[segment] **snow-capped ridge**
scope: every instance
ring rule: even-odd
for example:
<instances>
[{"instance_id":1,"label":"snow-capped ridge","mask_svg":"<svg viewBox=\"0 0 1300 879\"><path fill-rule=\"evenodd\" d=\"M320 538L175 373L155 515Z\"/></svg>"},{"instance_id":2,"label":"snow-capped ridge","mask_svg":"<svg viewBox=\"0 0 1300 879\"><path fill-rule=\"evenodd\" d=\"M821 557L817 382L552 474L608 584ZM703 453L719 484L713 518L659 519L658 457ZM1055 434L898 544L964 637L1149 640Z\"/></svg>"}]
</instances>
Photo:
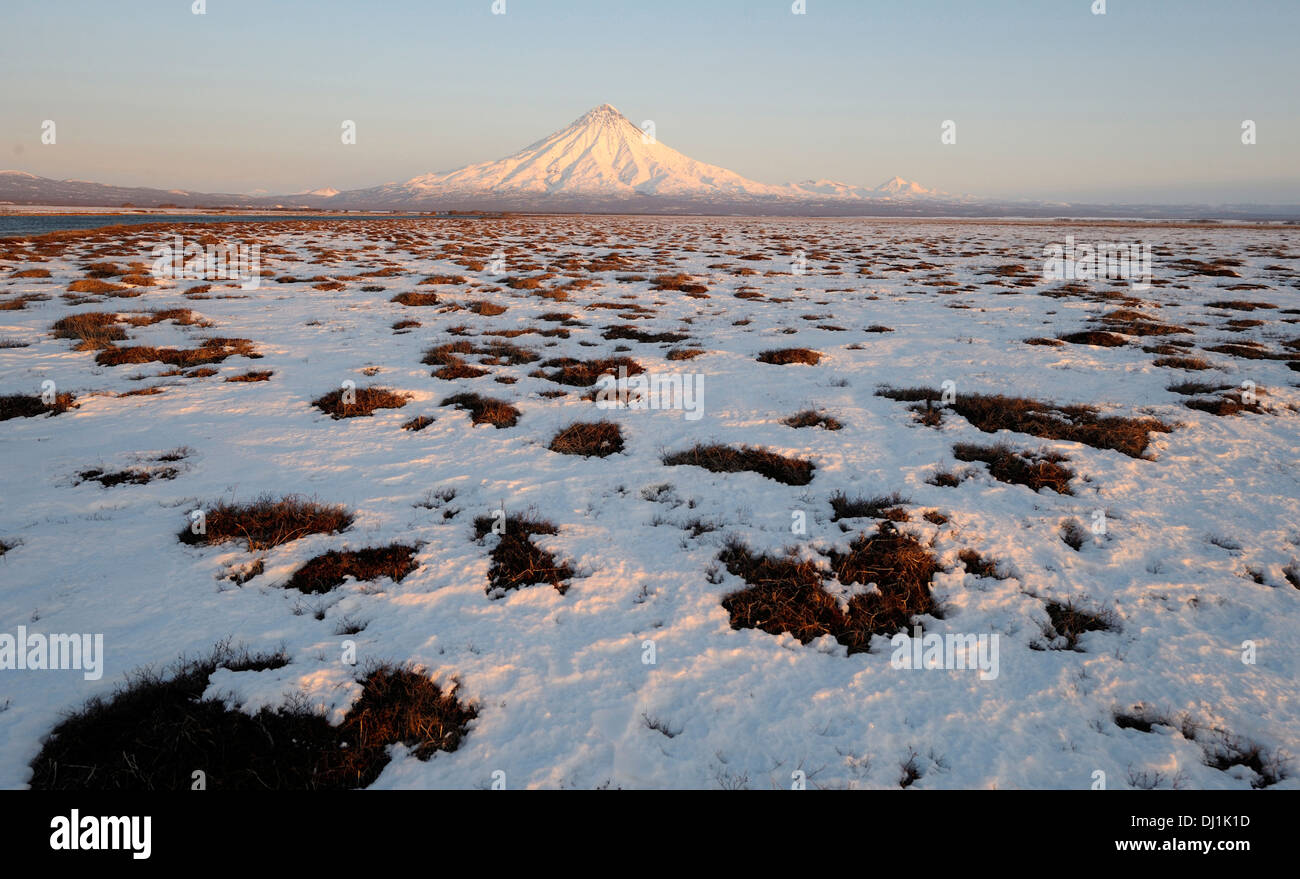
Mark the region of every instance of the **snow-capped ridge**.
<instances>
[{"instance_id":1,"label":"snow-capped ridge","mask_svg":"<svg viewBox=\"0 0 1300 879\"><path fill-rule=\"evenodd\" d=\"M39 189L60 202L171 199L182 197L223 204L244 199L335 209L389 209L630 210L634 212L662 210L813 212L869 212L879 208L913 211L912 200L953 200L950 196L896 176L876 188L826 179L809 179L797 183L771 184L752 180L728 169L691 158L660 141L653 126L639 127L610 103L591 108L563 128L503 158L362 189L341 191L329 186L275 197L260 190L242 196L104 186L84 181L18 181L25 172L8 172L14 194L30 201Z\"/></svg>"},{"instance_id":2,"label":"snow-capped ridge","mask_svg":"<svg viewBox=\"0 0 1300 879\"><path fill-rule=\"evenodd\" d=\"M355 193L385 203L481 197L514 197L630 199L649 197L744 201L865 200L884 198L925 197L935 193L918 184L897 177L876 188L825 180L812 180L789 184L769 184L751 180L727 169L692 159L658 140L653 129L644 131L608 102L592 108L564 128L504 158L414 177L400 184L388 184ZM343 202L353 193L341 193Z\"/></svg>"}]
</instances>

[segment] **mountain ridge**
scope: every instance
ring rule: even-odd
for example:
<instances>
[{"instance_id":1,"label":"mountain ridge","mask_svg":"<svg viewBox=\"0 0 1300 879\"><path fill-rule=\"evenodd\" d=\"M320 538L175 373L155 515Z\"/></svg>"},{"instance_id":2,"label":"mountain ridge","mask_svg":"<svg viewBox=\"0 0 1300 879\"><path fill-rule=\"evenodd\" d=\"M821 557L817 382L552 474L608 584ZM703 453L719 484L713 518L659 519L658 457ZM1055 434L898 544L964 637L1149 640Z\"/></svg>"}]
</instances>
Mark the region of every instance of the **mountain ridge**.
<instances>
[{"instance_id":1,"label":"mountain ridge","mask_svg":"<svg viewBox=\"0 0 1300 879\"><path fill-rule=\"evenodd\" d=\"M698 161L658 141L651 131L644 131L609 103L592 108L566 126L505 157L366 188L341 191L328 186L286 195L209 193L188 190L114 186L87 181L55 180L21 172L0 172L0 202L20 203L85 204L198 201L236 206L291 206L362 210L495 208L500 209L609 209L624 202L667 210L679 205L726 208L769 206L789 209L801 204L906 199L953 198L897 176L876 188L825 180L809 180L799 183L771 184L755 181L720 166Z\"/></svg>"},{"instance_id":2,"label":"mountain ridge","mask_svg":"<svg viewBox=\"0 0 1300 879\"><path fill-rule=\"evenodd\" d=\"M816 181L817 186L791 183L781 185L756 182L723 167L695 160L658 141L651 132L644 131L610 104L602 104L555 132L504 158L467 165L451 171L421 175L401 183L395 183L344 194L341 203L360 197L379 202L418 201L434 197L462 197L472 194L494 195L631 197L644 196L686 198L795 199L932 197L945 195L897 177L874 189L831 181Z\"/></svg>"},{"instance_id":3,"label":"mountain ridge","mask_svg":"<svg viewBox=\"0 0 1300 879\"><path fill-rule=\"evenodd\" d=\"M652 129L644 131L609 103L591 109L564 127L505 157L366 188L341 191L329 186L292 194L224 193L123 186L42 177L19 170L0 171L0 206L33 205L103 207L182 207L364 211L636 213L805 216L1112 217L1293 220L1300 217L1300 205L1260 205L1096 204L1023 200L981 200L930 189L897 175L874 187L817 178L782 184L759 183L718 165L697 161L658 141Z\"/></svg>"}]
</instances>

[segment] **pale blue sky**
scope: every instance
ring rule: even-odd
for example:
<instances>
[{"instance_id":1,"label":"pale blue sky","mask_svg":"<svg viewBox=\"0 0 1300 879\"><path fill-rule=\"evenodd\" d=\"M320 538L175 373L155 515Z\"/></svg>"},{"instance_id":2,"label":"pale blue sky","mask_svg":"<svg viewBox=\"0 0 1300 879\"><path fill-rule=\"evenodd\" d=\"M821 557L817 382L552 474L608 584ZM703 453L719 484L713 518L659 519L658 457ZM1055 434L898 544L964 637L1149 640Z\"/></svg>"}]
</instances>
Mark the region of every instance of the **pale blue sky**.
<instances>
[{"instance_id":1,"label":"pale blue sky","mask_svg":"<svg viewBox=\"0 0 1300 879\"><path fill-rule=\"evenodd\" d=\"M1091 14L1092 0L899 0L895 2L807 0L807 15L791 15L789 0L506 0L506 15L493 16L490 1L207 0L207 15L192 15L191 0L0 0L0 167L119 184L231 191L356 188L501 157L564 126L596 104L611 102L636 122L654 119L659 140L691 156L771 184L815 177L873 186L896 174L931 187L981 196L1107 200L1300 202L1300 0L1108 0L1106 16ZM358 144L345 148L338 135L344 118L357 121ZM1258 144L1242 146L1240 125L1247 118L1258 123ZM957 121L957 144L939 143L944 119ZM44 119L57 122L58 144L39 142Z\"/></svg>"}]
</instances>

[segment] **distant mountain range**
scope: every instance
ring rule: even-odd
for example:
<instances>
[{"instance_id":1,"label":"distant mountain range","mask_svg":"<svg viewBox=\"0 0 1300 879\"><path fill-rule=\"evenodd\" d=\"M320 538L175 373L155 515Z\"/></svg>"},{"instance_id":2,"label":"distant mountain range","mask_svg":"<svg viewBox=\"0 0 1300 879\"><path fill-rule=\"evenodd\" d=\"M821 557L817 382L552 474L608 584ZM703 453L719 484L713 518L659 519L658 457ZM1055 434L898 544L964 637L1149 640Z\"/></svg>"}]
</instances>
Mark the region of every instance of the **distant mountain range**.
<instances>
[{"instance_id":1,"label":"distant mountain range","mask_svg":"<svg viewBox=\"0 0 1300 879\"><path fill-rule=\"evenodd\" d=\"M341 193L330 200L330 205L400 207L433 205L510 204L538 210L576 202L606 206L684 203L722 208L832 201L894 200L945 196L898 177L875 189L822 180L777 186L753 181L722 167L699 162L665 145L632 122L609 104L594 108L567 127L503 159L470 165L450 172L425 174L407 181Z\"/></svg>"},{"instance_id":2,"label":"distant mountain range","mask_svg":"<svg viewBox=\"0 0 1300 879\"><path fill-rule=\"evenodd\" d=\"M822 179L779 185L756 182L719 166L699 162L659 142L608 103L592 109L570 125L505 158L364 189L341 191L328 187L289 195L216 193L115 186L76 180L59 181L16 171L0 171L0 204L89 206L283 208L374 211L466 211L672 213L876 216L1023 216L1208 217L1234 219L1300 219L1300 207L1115 205L1083 205L1060 202L989 201L932 190L897 176L874 188Z\"/></svg>"}]
</instances>

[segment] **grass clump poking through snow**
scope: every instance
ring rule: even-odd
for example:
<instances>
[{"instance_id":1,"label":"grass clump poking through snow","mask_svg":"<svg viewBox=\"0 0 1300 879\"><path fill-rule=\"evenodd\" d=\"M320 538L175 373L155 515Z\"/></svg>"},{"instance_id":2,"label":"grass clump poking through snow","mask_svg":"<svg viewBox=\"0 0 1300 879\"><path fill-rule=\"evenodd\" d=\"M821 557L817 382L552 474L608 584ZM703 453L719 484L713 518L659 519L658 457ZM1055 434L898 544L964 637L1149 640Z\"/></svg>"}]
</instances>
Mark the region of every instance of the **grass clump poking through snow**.
<instances>
[{"instance_id":1,"label":"grass clump poking through snow","mask_svg":"<svg viewBox=\"0 0 1300 879\"><path fill-rule=\"evenodd\" d=\"M803 644L828 634L840 640L847 624L836 598L823 588L825 574L814 559L785 558L754 554L736 538L727 543L718 559L730 573L743 578L748 587L723 597L722 607L729 612L732 629L756 628L771 634L788 632Z\"/></svg>"},{"instance_id":2,"label":"grass clump poking through snow","mask_svg":"<svg viewBox=\"0 0 1300 879\"><path fill-rule=\"evenodd\" d=\"M395 543L387 546L367 548L353 551L340 551L332 550L311 559L294 572L286 586L307 594L327 592L344 583L349 575L359 581L374 581L386 576L398 583L419 565L413 559L415 547Z\"/></svg>"},{"instance_id":3,"label":"grass clump poking through snow","mask_svg":"<svg viewBox=\"0 0 1300 879\"><path fill-rule=\"evenodd\" d=\"M908 521L910 517L903 507L911 500L896 493L890 495L852 499L842 492L836 492L829 500L834 513L831 521L838 521L849 518L866 518L887 519L893 521Z\"/></svg>"},{"instance_id":4,"label":"grass clump poking through snow","mask_svg":"<svg viewBox=\"0 0 1300 879\"><path fill-rule=\"evenodd\" d=\"M472 424L488 423L499 429L515 426L521 414L517 408L505 401L472 393L461 393L445 398L439 405L444 406L450 405L470 412Z\"/></svg>"},{"instance_id":5,"label":"grass clump poking through snow","mask_svg":"<svg viewBox=\"0 0 1300 879\"><path fill-rule=\"evenodd\" d=\"M159 362L182 368L219 363L232 356L244 356L254 360L261 357L255 350L250 340L238 338L210 338L202 341L199 347L188 349L160 348L149 346L110 347L100 351L94 360L98 365L105 366Z\"/></svg>"},{"instance_id":6,"label":"grass clump poking through snow","mask_svg":"<svg viewBox=\"0 0 1300 879\"><path fill-rule=\"evenodd\" d=\"M422 362L429 365L435 365L440 367L432 372L432 376L445 380L452 380L462 378L474 378L486 375L489 371L469 365L460 355L473 353L475 349L472 344L466 341L454 341L436 346L426 351Z\"/></svg>"},{"instance_id":7,"label":"grass clump poking through snow","mask_svg":"<svg viewBox=\"0 0 1300 879\"><path fill-rule=\"evenodd\" d=\"M821 427L827 430L833 431L840 430L843 426L841 422L830 416L812 409L808 409L797 413L782 420L782 424L795 428Z\"/></svg>"},{"instance_id":8,"label":"grass clump poking through snow","mask_svg":"<svg viewBox=\"0 0 1300 879\"><path fill-rule=\"evenodd\" d=\"M1247 400L1241 391L1232 391L1215 397L1195 398L1184 401L1184 406L1218 416L1232 416L1242 412L1261 414L1267 411L1256 402ZM1265 393L1263 389L1257 389L1256 393L1261 394Z\"/></svg>"},{"instance_id":9,"label":"grass clump poking through snow","mask_svg":"<svg viewBox=\"0 0 1300 879\"><path fill-rule=\"evenodd\" d=\"M0 421L23 417L34 417L40 415L57 415L77 407L74 394L65 392L56 394L53 403L47 403L38 395L16 395L0 396Z\"/></svg>"},{"instance_id":10,"label":"grass clump poking through snow","mask_svg":"<svg viewBox=\"0 0 1300 879\"><path fill-rule=\"evenodd\" d=\"M1096 407L1082 404L1060 405L1027 398L980 394L958 394L947 407L964 417L980 430L990 433L1005 429L1048 439L1077 442L1097 448L1115 450L1134 458L1141 457L1149 444L1151 432L1169 433L1173 427L1157 419L1099 415ZM942 398L941 392L930 388L885 388L877 389L877 395L898 401L938 403Z\"/></svg>"},{"instance_id":11,"label":"grass clump poking through snow","mask_svg":"<svg viewBox=\"0 0 1300 879\"><path fill-rule=\"evenodd\" d=\"M774 349L761 352L756 358L759 362L778 365L797 364L815 365L819 363L822 356L819 352L805 348L787 348L783 349Z\"/></svg>"},{"instance_id":12,"label":"grass clump poking through snow","mask_svg":"<svg viewBox=\"0 0 1300 879\"><path fill-rule=\"evenodd\" d=\"M80 279L69 283L68 292L73 293L100 294L107 294L111 295L128 291L125 286L96 279Z\"/></svg>"},{"instance_id":13,"label":"grass clump poking through snow","mask_svg":"<svg viewBox=\"0 0 1300 879\"><path fill-rule=\"evenodd\" d=\"M295 496L287 496L276 500L267 494L256 500L242 504L219 503L204 511L203 533L195 534L193 523L180 532L179 540L190 545L211 545L237 540L245 541L249 552L260 551L284 544L310 534L341 532L350 526L355 517L342 506L327 506Z\"/></svg>"},{"instance_id":14,"label":"grass clump poking through snow","mask_svg":"<svg viewBox=\"0 0 1300 879\"><path fill-rule=\"evenodd\" d=\"M689 338L687 334L668 332L653 333L641 330L634 326L625 324L605 327L601 337L606 340L629 340L644 343L675 343L683 341Z\"/></svg>"},{"instance_id":15,"label":"grass clump poking through snow","mask_svg":"<svg viewBox=\"0 0 1300 879\"><path fill-rule=\"evenodd\" d=\"M1159 357L1151 362L1153 366L1160 367L1199 371L1213 369L1213 364L1203 358L1197 357L1175 356Z\"/></svg>"},{"instance_id":16,"label":"grass clump poking through snow","mask_svg":"<svg viewBox=\"0 0 1300 879\"><path fill-rule=\"evenodd\" d=\"M938 567L936 559L911 536L898 531L891 522L882 522L874 533L860 533L845 552L832 551L829 555L830 572L821 569L813 559L781 558L754 554L736 540L728 543L718 558L730 572L746 580L747 588L728 594L721 605L729 612L733 629L756 628L772 634L790 633L803 644L828 634L847 647L849 653L868 652L872 635L890 636L909 627L915 615L937 615L938 608L930 591L930 582ZM823 585L832 577L842 585L875 583L876 591L854 593L845 605Z\"/></svg>"},{"instance_id":17,"label":"grass clump poking through snow","mask_svg":"<svg viewBox=\"0 0 1300 879\"><path fill-rule=\"evenodd\" d=\"M147 484L156 479L169 480L175 478L180 472L174 467L162 467L160 468L129 468L117 471L107 471L97 468L78 472L78 480L82 482L89 481L97 481L105 488L125 484L142 485Z\"/></svg>"},{"instance_id":18,"label":"grass clump poking through snow","mask_svg":"<svg viewBox=\"0 0 1300 879\"><path fill-rule=\"evenodd\" d=\"M119 325L117 313L109 312L87 312L65 316L56 321L51 328L52 335L56 338L76 339L79 343L77 347L82 350L110 348L115 342L127 340L125 329Z\"/></svg>"},{"instance_id":19,"label":"grass clump poking through snow","mask_svg":"<svg viewBox=\"0 0 1300 879\"><path fill-rule=\"evenodd\" d=\"M621 430L618 424L606 421L600 422L577 422L557 432L548 447L552 451L564 454L603 457L622 451L624 445Z\"/></svg>"},{"instance_id":20,"label":"grass clump poking through snow","mask_svg":"<svg viewBox=\"0 0 1300 879\"><path fill-rule=\"evenodd\" d=\"M958 556L967 573L980 577L995 579L1006 579L1001 572L998 562L986 558L976 551L968 548L959 551Z\"/></svg>"},{"instance_id":21,"label":"grass clump poking through snow","mask_svg":"<svg viewBox=\"0 0 1300 879\"><path fill-rule=\"evenodd\" d=\"M1077 552L1081 551L1088 538L1088 532L1074 517L1062 522L1058 531L1061 540Z\"/></svg>"},{"instance_id":22,"label":"grass clump poking through snow","mask_svg":"<svg viewBox=\"0 0 1300 879\"><path fill-rule=\"evenodd\" d=\"M402 424L402 429L417 432L424 429L434 422L434 419L428 416L420 415Z\"/></svg>"},{"instance_id":23,"label":"grass clump poking through snow","mask_svg":"<svg viewBox=\"0 0 1300 879\"><path fill-rule=\"evenodd\" d=\"M629 377L645 372L640 364L627 357L617 357L585 361L566 357L548 360L542 363L541 367L551 369L550 374L540 369L534 375L559 384L578 387L588 387L594 385L602 374L618 375L621 367Z\"/></svg>"},{"instance_id":24,"label":"grass clump poking through snow","mask_svg":"<svg viewBox=\"0 0 1300 879\"><path fill-rule=\"evenodd\" d=\"M466 308L472 312L484 316L496 316L502 314L507 310L507 306L504 306L483 300L478 300L467 304Z\"/></svg>"},{"instance_id":25,"label":"grass clump poking through snow","mask_svg":"<svg viewBox=\"0 0 1300 879\"><path fill-rule=\"evenodd\" d=\"M990 475L1001 482L1024 485L1036 491L1046 487L1060 494L1072 494L1069 483L1076 473L1060 463L1069 459L1059 454L1050 452L1030 453L1018 451L1004 444L985 446L970 444L956 444L954 448L954 455L958 460L966 462L982 462L987 465Z\"/></svg>"},{"instance_id":26,"label":"grass clump poking through snow","mask_svg":"<svg viewBox=\"0 0 1300 879\"><path fill-rule=\"evenodd\" d=\"M1058 336L1058 340L1073 344L1082 344L1103 347L1118 347L1127 344L1127 339L1120 335L1104 331L1090 330L1092 331L1081 331Z\"/></svg>"},{"instance_id":27,"label":"grass clump poking through snow","mask_svg":"<svg viewBox=\"0 0 1300 879\"><path fill-rule=\"evenodd\" d=\"M1250 786L1255 789L1265 789L1289 777L1291 772L1288 758L1280 752L1268 749L1259 744L1215 730L1218 739L1204 744L1205 765L1226 773L1236 767L1245 767L1251 771Z\"/></svg>"},{"instance_id":28,"label":"grass clump poking through snow","mask_svg":"<svg viewBox=\"0 0 1300 879\"><path fill-rule=\"evenodd\" d=\"M763 449L747 446L735 447L718 444L709 445L697 444L693 448L663 456L663 463L670 466L687 465L702 467L713 472L727 473L749 471L787 485L805 485L811 482L815 468L812 461L788 457Z\"/></svg>"},{"instance_id":29,"label":"grass clump poking through snow","mask_svg":"<svg viewBox=\"0 0 1300 879\"><path fill-rule=\"evenodd\" d=\"M432 293L416 292L403 292L393 297L391 301L410 307L429 306L438 305L440 301L437 295Z\"/></svg>"},{"instance_id":30,"label":"grass clump poking through snow","mask_svg":"<svg viewBox=\"0 0 1300 879\"><path fill-rule=\"evenodd\" d=\"M1118 623L1114 613L1106 608L1096 612L1084 610L1071 602L1047 602L1046 607L1050 623L1042 629L1044 637L1048 639L1050 649L1065 649L1082 652L1078 645L1082 634L1089 631L1112 631L1118 629Z\"/></svg>"},{"instance_id":31,"label":"grass clump poking through snow","mask_svg":"<svg viewBox=\"0 0 1300 879\"><path fill-rule=\"evenodd\" d=\"M387 388L372 387L349 390L340 388L313 401L313 405L337 420L351 417L372 416L373 412L379 409L399 409L407 404L410 397ZM345 398L349 394L352 398L350 403Z\"/></svg>"},{"instance_id":32,"label":"grass clump poking through snow","mask_svg":"<svg viewBox=\"0 0 1300 879\"><path fill-rule=\"evenodd\" d=\"M250 371L225 378L224 381L228 383L253 383L267 381L272 377L274 371L268 370L262 371Z\"/></svg>"},{"instance_id":33,"label":"grass clump poking through snow","mask_svg":"<svg viewBox=\"0 0 1300 879\"><path fill-rule=\"evenodd\" d=\"M558 563L553 554L535 545L531 540L534 535L558 535L558 529L552 522L526 515L512 515L501 519L491 516L478 517L474 520L475 538L480 541L490 535L496 535L498 539L491 552L492 561L489 568L487 594L493 598L502 597L506 591L541 583L549 583L561 594L566 593L573 571L567 563Z\"/></svg>"},{"instance_id":34,"label":"grass clump poking through snow","mask_svg":"<svg viewBox=\"0 0 1300 879\"><path fill-rule=\"evenodd\" d=\"M405 743L419 759L426 760L436 751L455 751L478 712L458 699L454 687L446 691L422 673L406 667L374 665L360 681L362 693L338 727L300 699L275 709L263 707L255 715L227 705L222 698L203 698L213 672L220 668L246 672L278 668L288 663L284 655L236 655L222 645L206 659L179 663L166 678L149 670L138 671L109 699L94 699L56 726L33 762L32 788L52 790L189 790L195 769L204 771L208 789L249 790L353 789L370 786L390 760L390 745Z\"/></svg>"}]
</instances>

